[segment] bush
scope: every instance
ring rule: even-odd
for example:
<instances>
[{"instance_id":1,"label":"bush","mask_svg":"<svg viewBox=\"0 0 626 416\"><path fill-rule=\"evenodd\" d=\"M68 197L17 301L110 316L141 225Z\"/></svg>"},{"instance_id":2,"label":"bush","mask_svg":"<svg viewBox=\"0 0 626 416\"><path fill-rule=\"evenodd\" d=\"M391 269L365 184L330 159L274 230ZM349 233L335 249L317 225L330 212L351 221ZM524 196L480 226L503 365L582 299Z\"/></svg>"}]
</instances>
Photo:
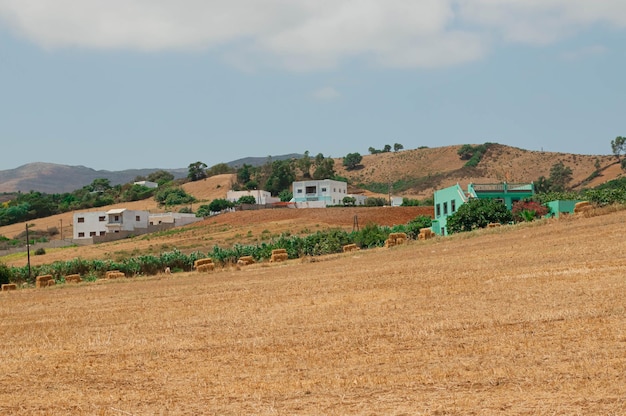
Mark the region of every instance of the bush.
<instances>
[{"instance_id":1,"label":"bush","mask_svg":"<svg viewBox=\"0 0 626 416\"><path fill-rule=\"evenodd\" d=\"M45 249L42 247L35 249L34 255L45 255L46 253Z\"/></svg>"},{"instance_id":2,"label":"bush","mask_svg":"<svg viewBox=\"0 0 626 416\"><path fill-rule=\"evenodd\" d=\"M0 263L0 284L7 284L11 282L13 280L12 277L11 269L3 263Z\"/></svg>"},{"instance_id":3,"label":"bush","mask_svg":"<svg viewBox=\"0 0 626 416\"><path fill-rule=\"evenodd\" d=\"M449 233L454 233L473 230L479 228L485 228L490 223L507 223L511 222L513 218L511 213L501 201L489 199L473 199L460 206L458 210L447 219L447 229Z\"/></svg>"},{"instance_id":4,"label":"bush","mask_svg":"<svg viewBox=\"0 0 626 416\"><path fill-rule=\"evenodd\" d=\"M512 213L514 221L531 221L537 218L541 218L549 213L549 209L545 206L535 201L517 201L512 208Z\"/></svg>"}]
</instances>

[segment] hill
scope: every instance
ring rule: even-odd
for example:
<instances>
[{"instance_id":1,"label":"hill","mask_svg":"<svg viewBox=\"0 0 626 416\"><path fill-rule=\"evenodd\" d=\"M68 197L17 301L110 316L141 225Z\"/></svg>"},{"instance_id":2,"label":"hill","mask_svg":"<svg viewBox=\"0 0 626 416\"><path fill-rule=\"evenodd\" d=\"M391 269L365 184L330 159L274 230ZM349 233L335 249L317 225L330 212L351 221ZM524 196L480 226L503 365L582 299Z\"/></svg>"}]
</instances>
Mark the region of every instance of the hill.
<instances>
[{"instance_id":1,"label":"hill","mask_svg":"<svg viewBox=\"0 0 626 416\"><path fill-rule=\"evenodd\" d=\"M112 185L124 184L131 182L138 176L146 176L161 169L154 168L148 169L134 169L119 171L97 170L82 166L71 166L48 163L37 162L24 165L14 169L0 171L0 192L21 192L38 191L50 194L70 192L82 188L97 179L104 178L109 180ZM188 169L163 169L171 173L177 178L187 177Z\"/></svg>"},{"instance_id":2,"label":"hill","mask_svg":"<svg viewBox=\"0 0 626 416\"><path fill-rule=\"evenodd\" d=\"M144 414L305 415L421 414L520 415L543 414L622 414L626 395L626 316L623 297L626 287L622 229L626 211L594 217L570 217L475 232L394 247L302 260L220 269L212 273L182 273L0 293L3 348L0 352L0 376L5 381L0 394L2 414L97 415ZM274 232L273 220L254 224ZM211 242L209 229L200 228L195 231ZM232 237L246 228L232 228ZM165 242L154 236L153 245Z\"/></svg>"},{"instance_id":3,"label":"hill","mask_svg":"<svg viewBox=\"0 0 626 416\"><path fill-rule=\"evenodd\" d=\"M562 153L531 151L493 143L476 167L464 167L466 161L462 160L457 153L461 146L452 146L429 148L365 155L359 168L348 171L343 167L341 158L335 159L335 169L339 175L348 178L355 187L365 187L386 190L391 183L394 194L422 198L432 197L433 191L459 183L465 188L468 183L513 182L524 183L536 181L540 176L549 177L551 166L561 161L572 170L572 187L580 190L583 186L592 187L622 176L623 172L612 155L581 155ZM596 172L596 160L600 165L600 173L588 183L584 182Z\"/></svg>"}]
</instances>

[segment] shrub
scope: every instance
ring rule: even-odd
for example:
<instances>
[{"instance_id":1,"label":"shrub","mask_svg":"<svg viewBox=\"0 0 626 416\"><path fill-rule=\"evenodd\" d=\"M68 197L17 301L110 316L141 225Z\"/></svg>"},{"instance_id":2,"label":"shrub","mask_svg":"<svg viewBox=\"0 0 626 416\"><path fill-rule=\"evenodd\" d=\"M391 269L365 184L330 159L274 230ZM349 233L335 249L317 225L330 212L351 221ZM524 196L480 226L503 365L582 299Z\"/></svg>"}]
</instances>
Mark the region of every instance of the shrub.
<instances>
[{"instance_id":1,"label":"shrub","mask_svg":"<svg viewBox=\"0 0 626 416\"><path fill-rule=\"evenodd\" d=\"M448 218L447 223L448 233L454 233L468 231L479 228L485 228L490 223L507 223L513 220L512 214L501 201L489 199L479 199L475 198L460 206L458 210Z\"/></svg>"},{"instance_id":2,"label":"shrub","mask_svg":"<svg viewBox=\"0 0 626 416\"><path fill-rule=\"evenodd\" d=\"M45 255L46 253L45 249L42 247L35 249L34 255Z\"/></svg>"},{"instance_id":3,"label":"shrub","mask_svg":"<svg viewBox=\"0 0 626 416\"><path fill-rule=\"evenodd\" d=\"M512 208L512 213L514 221L531 221L536 218L540 218L548 214L549 209L545 206L536 201L517 201Z\"/></svg>"},{"instance_id":4,"label":"shrub","mask_svg":"<svg viewBox=\"0 0 626 416\"><path fill-rule=\"evenodd\" d=\"M0 263L0 284L6 284L10 283L13 279L12 273L10 268L3 263Z\"/></svg>"}]
</instances>

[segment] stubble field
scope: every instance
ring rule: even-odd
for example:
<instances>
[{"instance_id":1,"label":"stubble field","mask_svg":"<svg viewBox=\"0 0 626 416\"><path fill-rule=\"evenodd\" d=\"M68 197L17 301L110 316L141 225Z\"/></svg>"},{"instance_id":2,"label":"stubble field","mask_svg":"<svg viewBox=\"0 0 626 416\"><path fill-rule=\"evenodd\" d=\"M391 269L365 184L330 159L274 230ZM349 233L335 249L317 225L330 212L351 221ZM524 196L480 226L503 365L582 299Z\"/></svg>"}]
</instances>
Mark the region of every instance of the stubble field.
<instances>
[{"instance_id":1,"label":"stubble field","mask_svg":"<svg viewBox=\"0 0 626 416\"><path fill-rule=\"evenodd\" d=\"M198 415L312 415L519 414L530 415L579 414L622 415L626 405L626 245L623 236L626 211L588 218L572 218L484 231L394 247L310 259L223 269L209 274L189 273L0 293L0 414L59 415Z\"/></svg>"}]
</instances>

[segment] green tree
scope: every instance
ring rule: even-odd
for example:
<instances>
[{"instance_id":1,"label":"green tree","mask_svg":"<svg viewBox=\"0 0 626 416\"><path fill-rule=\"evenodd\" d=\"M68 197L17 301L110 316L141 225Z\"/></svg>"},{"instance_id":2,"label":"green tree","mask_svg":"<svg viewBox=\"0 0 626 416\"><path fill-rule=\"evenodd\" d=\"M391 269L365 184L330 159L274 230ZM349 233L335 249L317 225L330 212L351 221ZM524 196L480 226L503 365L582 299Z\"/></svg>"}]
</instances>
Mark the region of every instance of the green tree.
<instances>
[{"instance_id":1,"label":"green tree","mask_svg":"<svg viewBox=\"0 0 626 416\"><path fill-rule=\"evenodd\" d=\"M310 170L313 163L310 157L309 151L308 150L304 152L304 154L302 158L298 159L297 164L298 169L301 171L304 178L311 178Z\"/></svg>"},{"instance_id":2,"label":"green tree","mask_svg":"<svg viewBox=\"0 0 626 416\"><path fill-rule=\"evenodd\" d=\"M208 206L209 211L214 212L220 212L233 207L234 205L232 202L225 199L216 199L212 201L211 202Z\"/></svg>"},{"instance_id":3,"label":"green tree","mask_svg":"<svg viewBox=\"0 0 626 416\"><path fill-rule=\"evenodd\" d=\"M382 152L386 153L391 151L392 148L391 145L387 144L385 144L383 149Z\"/></svg>"},{"instance_id":4,"label":"green tree","mask_svg":"<svg viewBox=\"0 0 626 416\"><path fill-rule=\"evenodd\" d=\"M148 181L154 182L158 184L160 186L162 186L174 180L175 178L173 174L164 170L158 170L148 175L146 179Z\"/></svg>"},{"instance_id":5,"label":"green tree","mask_svg":"<svg viewBox=\"0 0 626 416\"><path fill-rule=\"evenodd\" d=\"M96 178L98 179L94 179L90 185L88 185L88 189L92 192L104 192L110 189L111 189L111 187L109 179L103 178Z\"/></svg>"},{"instance_id":6,"label":"green tree","mask_svg":"<svg viewBox=\"0 0 626 416\"><path fill-rule=\"evenodd\" d=\"M397 152L403 149L404 149L403 145L399 143L395 143L393 147L395 152Z\"/></svg>"},{"instance_id":7,"label":"green tree","mask_svg":"<svg viewBox=\"0 0 626 416\"><path fill-rule=\"evenodd\" d=\"M333 178L335 176L334 165L334 161L331 157L326 158L321 152L315 158L315 163L314 161L315 169L313 175L313 179L318 179L316 180Z\"/></svg>"},{"instance_id":8,"label":"green tree","mask_svg":"<svg viewBox=\"0 0 626 416\"><path fill-rule=\"evenodd\" d=\"M355 206L356 202L356 198L355 197L345 196L342 201L344 206Z\"/></svg>"},{"instance_id":9,"label":"green tree","mask_svg":"<svg viewBox=\"0 0 626 416\"><path fill-rule=\"evenodd\" d=\"M490 223L498 223L505 224L511 222L513 218L511 213L502 201L491 199L481 199L475 198L461 205L455 213L448 217L447 222L447 226L448 234L474 230L480 228L485 228Z\"/></svg>"},{"instance_id":10,"label":"green tree","mask_svg":"<svg viewBox=\"0 0 626 416\"><path fill-rule=\"evenodd\" d=\"M182 188L178 187L165 187L156 192L154 197L159 205L164 205L168 206L173 205L177 205L190 203L195 201L194 197L186 193Z\"/></svg>"},{"instance_id":11,"label":"green tree","mask_svg":"<svg viewBox=\"0 0 626 416\"><path fill-rule=\"evenodd\" d=\"M196 181L207 178L207 174L206 170L207 166L205 163L198 161L189 165L187 178L191 181Z\"/></svg>"},{"instance_id":12,"label":"green tree","mask_svg":"<svg viewBox=\"0 0 626 416\"><path fill-rule=\"evenodd\" d=\"M408 237L412 239L417 239L421 229L433 226L432 225L432 221L431 217L422 215L413 219L407 223L406 228L406 232Z\"/></svg>"},{"instance_id":13,"label":"green tree","mask_svg":"<svg viewBox=\"0 0 626 416\"><path fill-rule=\"evenodd\" d=\"M234 173L235 169L229 166L228 164L224 163L219 163L215 165L214 165L208 169L207 169L206 173L208 177L217 176L215 175Z\"/></svg>"},{"instance_id":14,"label":"green tree","mask_svg":"<svg viewBox=\"0 0 626 416\"><path fill-rule=\"evenodd\" d=\"M252 177L253 168L252 166L247 164L243 164L243 166L238 169L237 172L237 180L240 184L244 185L250 181Z\"/></svg>"},{"instance_id":15,"label":"green tree","mask_svg":"<svg viewBox=\"0 0 626 416\"><path fill-rule=\"evenodd\" d=\"M343 166L348 170L352 170L357 168L355 167L358 167L362 160L362 156L358 153L348 153L343 159Z\"/></svg>"},{"instance_id":16,"label":"green tree","mask_svg":"<svg viewBox=\"0 0 626 416\"><path fill-rule=\"evenodd\" d=\"M621 153L625 151L626 149L626 137L618 136L613 140L611 141L611 145L612 151L615 156L619 161L621 158Z\"/></svg>"},{"instance_id":17,"label":"green tree","mask_svg":"<svg viewBox=\"0 0 626 416\"><path fill-rule=\"evenodd\" d=\"M388 200L384 198L380 197L367 197L364 202L365 206L385 206L388 202Z\"/></svg>"},{"instance_id":18,"label":"green tree","mask_svg":"<svg viewBox=\"0 0 626 416\"><path fill-rule=\"evenodd\" d=\"M281 202L290 202L293 197L293 193L288 189L283 189L279 194L279 198Z\"/></svg>"},{"instance_id":19,"label":"green tree","mask_svg":"<svg viewBox=\"0 0 626 416\"><path fill-rule=\"evenodd\" d=\"M376 154L381 153L381 151L376 149L373 147L369 147L368 150L370 154Z\"/></svg>"},{"instance_id":20,"label":"green tree","mask_svg":"<svg viewBox=\"0 0 626 416\"><path fill-rule=\"evenodd\" d=\"M239 198L237 202L239 204L252 204L252 205L256 204L256 198L252 195L244 195Z\"/></svg>"},{"instance_id":21,"label":"green tree","mask_svg":"<svg viewBox=\"0 0 626 416\"><path fill-rule=\"evenodd\" d=\"M461 146L457 152L458 155L460 156L461 160L467 160L471 159L474 154L475 151L473 146L469 144L465 144Z\"/></svg>"},{"instance_id":22,"label":"green tree","mask_svg":"<svg viewBox=\"0 0 626 416\"><path fill-rule=\"evenodd\" d=\"M289 189L295 179L295 171L293 162L289 160L284 160L280 161L274 161L272 164L272 170L265 184L265 189L273 195L278 195L283 189Z\"/></svg>"},{"instance_id":23,"label":"green tree","mask_svg":"<svg viewBox=\"0 0 626 416\"><path fill-rule=\"evenodd\" d=\"M564 165L562 160L551 167L549 180L550 186L550 190L556 192L562 192L568 189L568 185L572 180L572 169Z\"/></svg>"}]
</instances>

